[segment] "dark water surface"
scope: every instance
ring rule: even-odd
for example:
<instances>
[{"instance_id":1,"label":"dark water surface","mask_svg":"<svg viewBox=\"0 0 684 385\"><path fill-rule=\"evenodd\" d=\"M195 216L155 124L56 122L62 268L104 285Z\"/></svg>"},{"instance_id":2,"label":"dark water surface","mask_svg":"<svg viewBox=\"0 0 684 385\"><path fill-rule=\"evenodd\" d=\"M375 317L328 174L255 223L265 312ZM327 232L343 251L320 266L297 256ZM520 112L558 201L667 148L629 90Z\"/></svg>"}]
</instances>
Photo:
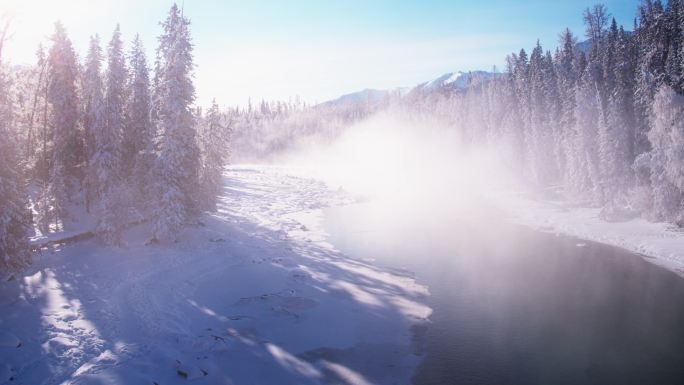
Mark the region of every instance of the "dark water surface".
<instances>
[{"instance_id":1,"label":"dark water surface","mask_svg":"<svg viewBox=\"0 0 684 385\"><path fill-rule=\"evenodd\" d=\"M419 384L684 384L684 280L630 252L573 238L538 232L506 222L494 210L474 207L435 212L406 212L371 203L329 209L326 216L326 227L332 243L343 252L360 259L373 258L376 264L415 271L418 282L428 286L431 293L428 303L434 311L424 337L424 359L412 382Z\"/></svg>"}]
</instances>

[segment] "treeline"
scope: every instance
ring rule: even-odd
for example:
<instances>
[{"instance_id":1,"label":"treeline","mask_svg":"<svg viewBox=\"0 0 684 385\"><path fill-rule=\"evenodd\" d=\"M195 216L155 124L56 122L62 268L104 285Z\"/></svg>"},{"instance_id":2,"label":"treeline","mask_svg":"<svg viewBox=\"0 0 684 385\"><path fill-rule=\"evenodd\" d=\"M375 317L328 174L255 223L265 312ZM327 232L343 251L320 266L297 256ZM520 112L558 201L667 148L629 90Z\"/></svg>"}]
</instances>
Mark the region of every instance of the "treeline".
<instances>
[{"instance_id":1,"label":"treeline","mask_svg":"<svg viewBox=\"0 0 684 385\"><path fill-rule=\"evenodd\" d=\"M559 46L553 52L544 50L538 42L529 54L524 49L507 57L507 70L501 76L471 83L466 91L447 94L436 92L424 95L405 95L396 106L401 111L415 117L437 119L459 131L465 143L500 146L509 166L539 191L561 196L569 201L603 207L602 216L609 220L621 220L642 216L652 220L669 222L684 226L684 2L672 0L665 5L658 0L644 0L638 9L638 15L631 32L618 25L602 4L583 12L586 40L581 42L567 29L560 34Z\"/></svg>"},{"instance_id":2,"label":"treeline","mask_svg":"<svg viewBox=\"0 0 684 385\"><path fill-rule=\"evenodd\" d=\"M194 70L189 21L175 4L161 24L162 29L151 72L140 37L135 36L129 51L125 53L119 26L115 29L104 53L97 35L92 37L86 58L80 63L64 27L57 22L47 50L39 46L37 64L32 67L12 67L4 63L0 69L0 212L0 275L4 276L29 263L28 237L34 225L43 235L63 229L66 223L84 220L82 212L87 211L96 223L94 231L107 244L120 244L123 229L134 222L149 221L152 225L152 241L173 239L182 226L203 211L214 209L221 184L221 170L227 159L228 122L215 103L205 112L193 107L196 95L191 76Z\"/></svg>"},{"instance_id":3,"label":"treeline","mask_svg":"<svg viewBox=\"0 0 684 385\"><path fill-rule=\"evenodd\" d=\"M379 101L360 104L343 104L327 103L310 106L296 99L292 101L277 101L273 102L261 101L256 107L250 102L244 107L237 107L229 109L224 112L232 127L231 148L233 160L240 162L257 162L275 160L285 154L304 149L328 144L342 133L350 125L389 105L390 100L387 98Z\"/></svg>"},{"instance_id":4,"label":"treeline","mask_svg":"<svg viewBox=\"0 0 684 385\"><path fill-rule=\"evenodd\" d=\"M479 107L492 121L489 126L518 150L527 179L541 186L562 185L564 194L571 199L587 200L604 207L604 215L611 220L645 214L652 219L684 223L684 103L681 95L684 88L684 3L679 0L671 0L665 6L658 0L644 0L639 8L633 31L628 32L611 17L604 5L597 5L583 13L588 43L579 46L571 31L565 30L561 35L559 48L553 53L545 51L538 42L529 55L523 50L508 57L508 70L505 78L480 88Z\"/></svg>"}]
</instances>

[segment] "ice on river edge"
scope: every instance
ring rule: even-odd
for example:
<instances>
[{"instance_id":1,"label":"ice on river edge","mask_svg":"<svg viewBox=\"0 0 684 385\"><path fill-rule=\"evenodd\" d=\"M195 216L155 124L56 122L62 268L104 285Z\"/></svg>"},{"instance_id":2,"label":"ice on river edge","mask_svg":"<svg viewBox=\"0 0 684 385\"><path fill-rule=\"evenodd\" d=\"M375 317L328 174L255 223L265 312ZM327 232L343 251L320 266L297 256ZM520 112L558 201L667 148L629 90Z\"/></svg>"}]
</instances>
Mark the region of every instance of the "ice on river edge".
<instances>
[{"instance_id":1,"label":"ice on river edge","mask_svg":"<svg viewBox=\"0 0 684 385\"><path fill-rule=\"evenodd\" d=\"M513 221L543 231L562 234L619 247L639 254L649 261L684 277L684 231L671 224L650 222L641 218L620 222L608 222L600 218L601 209L597 208L571 206L563 202L535 200L520 192L515 193L498 191L486 195L500 208L511 215Z\"/></svg>"}]
</instances>

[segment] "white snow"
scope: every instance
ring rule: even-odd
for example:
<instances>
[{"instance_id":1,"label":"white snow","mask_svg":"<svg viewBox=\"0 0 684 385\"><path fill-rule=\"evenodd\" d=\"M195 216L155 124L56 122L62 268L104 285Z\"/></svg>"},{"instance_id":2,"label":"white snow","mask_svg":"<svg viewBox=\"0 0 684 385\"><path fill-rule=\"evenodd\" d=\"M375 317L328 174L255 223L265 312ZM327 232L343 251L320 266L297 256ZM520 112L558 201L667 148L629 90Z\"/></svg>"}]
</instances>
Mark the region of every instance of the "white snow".
<instances>
[{"instance_id":1,"label":"white snow","mask_svg":"<svg viewBox=\"0 0 684 385\"><path fill-rule=\"evenodd\" d=\"M151 230L145 225L132 226L124 235L124 248L103 247L95 238L61 246L51 245L34 255L34 265L21 277L0 287L0 327L3 344L0 348L0 384L13 377L16 384L70 384L101 383L114 384L194 382L212 384L408 383L420 358L413 354L410 327L425 322L432 310L423 303L429 292L412 279L345 256L328 243L322 224L322 208L352 201L342 192L329 190L324 183L275 167L237 166L226 169L224 191L217 214L204 216L199 224L183 230L177 243L146 245ZM11 346L21 340L21 347Z\"/></svg>"},{"instance_id":2,"label":"white snow","mask_svg":"<svg viewBox=\"0 0 684 385\"><path fill-rule=\"evenodd\" d=\"M545 201L531 198L524 193L496 193L489 196L501 209L510 213L514 221L542 231L566 234L580 238L623 248L642 255L646 260L672 271L684 278L684 231L671 224L650 222L640 218L622 222L607 222L599 217L600 208L578 207L559 201ZM584 243L578 242L577 247L585 247Z\"/></svg>"},{"instance_id":3,"label":"white snow","mask_svg":"<svg viewBox=\"0 0 684 385\"><path fill-rule=\"evenodd\" d=\"M468 72L456 71L458 72L446 73L439 77L415 87L415 89L433 91L448 87L458 90L464 90L468 88L469 82L473 79L487 80L496 77L495 73L483 71L476 71Z\"/></svg>"},{"instance_id":4,"label":"white snow","mask_svg":"<svg viewBox=\"0 0 684 385\"><path fill-rule=\"evenodd\" d=\"M448 73L430 81L426 83L425 88L431 89L443 87L447 85L453 84L457 82L458 80L463 78L464 73L460 71L452 73ZM461 84L462 82L455 84L459 88L465 86L465 84Z\"/></svg>"},{"instance_id":5,"label":"white snow","mask_svg":"<svg viewBox=\"0 0 684 385\"><path fill-rule=\"evenodd\" d=\"M21 346L21 342L15 335L10 332L6 330L0 330L0 347L11 348L16 348Z\"/></svg>"}]
</instances>

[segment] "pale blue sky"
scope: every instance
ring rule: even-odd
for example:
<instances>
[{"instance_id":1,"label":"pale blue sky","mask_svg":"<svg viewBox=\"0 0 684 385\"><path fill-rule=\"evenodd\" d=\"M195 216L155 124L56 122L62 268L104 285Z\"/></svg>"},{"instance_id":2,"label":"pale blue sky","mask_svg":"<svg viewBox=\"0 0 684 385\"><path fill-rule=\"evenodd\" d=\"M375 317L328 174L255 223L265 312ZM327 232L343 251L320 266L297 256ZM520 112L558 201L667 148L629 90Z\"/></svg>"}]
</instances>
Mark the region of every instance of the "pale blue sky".
<instances>
[{"instance_id":1,"label":"pale blue sky","mask_svg":"<svg viewBox=\"0 0 684 385\"><path fill-rule=\"evenodd\" d=\"M192 20L192 32L196 48L198 102L205 104L214 96L223 104L244 104L248 98L285 99L298 95L308 102L322 101L364 88L388 88L413 85L448 72L460 70L491 69L493 65L502 66L508 53L532 46L538 38L547 50L555 47L558 34L566 25L579 35L583 33L581 11L596 2L583 0L563 1L452 1L357 0L335 1L314 0L282 1L186 0L183 5L186 15ZM37 43L49 35L54 20L61 19L66 26L78 51L83 55L90 34L99 33L106 43L115 24L119 21L125 39L129 41L135 32L140 32L151 55L159 30L158 23L164 16L172 0L0 0L0 11L14 13L14 32L6 53L12 63L32 62ZM611 0L603 2L620 23L631 30L638 0Z\"/></svg>"}]
</instances>

